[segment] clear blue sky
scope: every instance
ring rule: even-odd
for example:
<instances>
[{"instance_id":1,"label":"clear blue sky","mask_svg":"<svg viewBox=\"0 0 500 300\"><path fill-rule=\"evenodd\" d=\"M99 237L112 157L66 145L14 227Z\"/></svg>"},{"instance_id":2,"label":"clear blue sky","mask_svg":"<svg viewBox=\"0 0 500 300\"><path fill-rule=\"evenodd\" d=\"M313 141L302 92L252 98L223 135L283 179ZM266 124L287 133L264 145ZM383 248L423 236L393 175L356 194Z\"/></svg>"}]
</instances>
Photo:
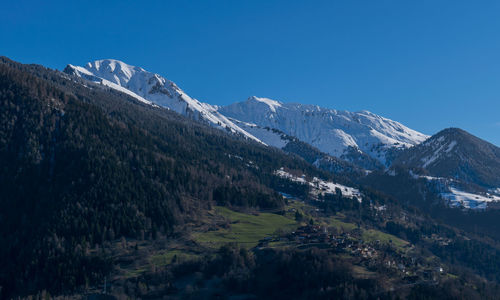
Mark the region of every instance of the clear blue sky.
<instances>
[{"instance_id":1,"label":"clear blue sky","mask_svg":"<svg viewBox=\"0 0 500 300\"><path fill-rule=\"evenodd\" d=\"M401 122L410 127L431 135L446 127L459 127L500 146L500 1L372 1L292 1L259 1L77 1L15 1L3 1L0 13L0 54L24 63L36 63L61 70L68 63L80 65L94 59L115 58L160 74L174 81L190 95L202 101L221 105L243 100L252 95L272 98L285 102L309 103L331 108L355 111L365 109Z\"/></svg>"}]
</instances>

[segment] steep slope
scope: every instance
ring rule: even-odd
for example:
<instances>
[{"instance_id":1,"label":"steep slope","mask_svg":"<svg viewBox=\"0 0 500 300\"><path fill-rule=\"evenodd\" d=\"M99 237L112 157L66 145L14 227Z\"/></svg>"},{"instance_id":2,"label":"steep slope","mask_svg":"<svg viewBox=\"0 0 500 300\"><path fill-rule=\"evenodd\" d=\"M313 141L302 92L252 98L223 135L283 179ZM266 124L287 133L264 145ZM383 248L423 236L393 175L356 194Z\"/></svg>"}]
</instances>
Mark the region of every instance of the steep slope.
<instances>
[{"instance_id":1,"label":"steep slope","mask_svg":"<svg viewBox=\"0 0 500 300\"><path fill-rule=\"evenodd\" d=\"M273 100L254 96L243 102L235 103L218 109L218 111L230 118L252 123L265 127L275 128L312 145L325 153L348 160L352 160L351 153L352 149L356 149L371 156L384 164L390 163L391 157L388 153L393 149L401 149L408 148L425 140L427 136L406 127L399 123L366 111L356 112L339 111L331 109L322 108L314 105L283 103Z\"/></svg>"},{"instance_id":2,"label":"steep slope","mask_svg":"<svg viewBox=\"0 0 500 300\"><path fill-rule=\"evenodd\" d=\"M90 62L84 67L69 65L64 69L65 73L78 76L92 82L101 84L128 94L145 103L154 104L171 109L176 112L196 120L203 121L213 126L243 135L253 140L260 141L252 135L243 130L218 112L216 107L192 98L183 91L173 82L159 75L147 71L139 67L129 65L117 60L108 59Z\"/></svg>"},{"instance_id":3,"label":"steep slope","mask_svg":"<svg viewBox=\"0 0 500 300\"><path fill-rule=\"evenodd\" d=\"M148 72L141 68L128 65L122 62L114 60L101 60L86 64L86 68L69 65L63 70L67 74L76 76L102 86L106 86L129 95L146 104L168 108L189 118L205 122L217 128L224 128L232 133L236 133L264 144L285 150L287 152L295 153L308 161L308 156L315 155L316 159L310 163L318 160L317 165L324 169L337 173L351 172L356 168L337 159L327 158L325 154L316 155L317 150L309 145L301 147L301 151L289 151L298 147L286 147L290 143L295 144L299 141L294 137L288 135L283 132L273 128L259 126L259 125L234 119L230 120L217 111L217 107L192 99L172 82L156 74Z\"/></svg>"},{"instance_id":4,"label":"steep slope","mask_svg":"<svg viewBox=\"0 0 500 300\"><path fill-rule=\"evenodd\" d=\"M108 59L91 62L83 67L68 65L63 72L115 89L128 94L145 103L162 106L194 119L262 143L279 148L285 147L289 140L285 135L294 137L313 146L326 153L353 163L364 168L375 169L391 163L394 150L410 147L422 141L427 137L398 123L366 111L355 113L326 109L311 105L285 104L266 98L251 97L247 101L223 107L219 107L204 103L190 97L174 83L157 74L149 72L139 67L131 66L116 60Z\"/></svg>"},{"instance_id":5,"label":"steep slope","mask_svg":"<svg viewBox=\"0 0 500 300\"><path fill-rule=\"evenodd\" d=\"M474 136L463 130L456 128L450 128L441 131L422 143L405 151L395 160L394 165L398 165L417 170L423 169L433 176L450 178L469 183L473 183L488 188L496 188L500 187L500 148Z\"/></svg>"},{"instance_id":6,"label":"steep slope","mask_svg":"<svg viewBox=\"0 0 500 300\"><path fill-rule=\"evenodd\" d=\"M280 208L283 204L283 197L275 191L275 183L281 179L273 173L280 168L298 169L319 177L332 177L302 160L287 156L281 151L204 126L165 109L139 102L125 94L113 92L95 85L86 86L68 79L64 74L37 66L25 66L0 57L0 183L0 244L4 245L0 250L0 274L1 298L46 289L57 292L71 290L78 286L102 281L110 266L106 254L92 248L122 236L142 239L171 234L175 225L183 225L184 219L196 223L197 213L215 204L245 207Z\"/></svg>"}]
</instances>

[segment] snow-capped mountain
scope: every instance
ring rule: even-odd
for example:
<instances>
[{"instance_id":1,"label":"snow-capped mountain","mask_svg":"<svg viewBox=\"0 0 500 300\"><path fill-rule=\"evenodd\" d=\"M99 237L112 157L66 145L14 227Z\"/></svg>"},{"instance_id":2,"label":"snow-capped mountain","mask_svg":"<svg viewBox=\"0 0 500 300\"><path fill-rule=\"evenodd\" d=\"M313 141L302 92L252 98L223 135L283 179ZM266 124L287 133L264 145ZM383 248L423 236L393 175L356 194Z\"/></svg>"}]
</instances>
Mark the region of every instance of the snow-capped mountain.
<instances>
[{"instance_id":1,"label":"snow-capped mountain","mask_svg":"<svg viewBox=\"0 0 500 300\"><path fill-rule=\"evenodd\" d=\"M246 136L246 137L260 142L259 139L242 129L217 111L217 107L197 100L192 98L183 91L173 82L157 74L149 72L139 67L129 65L120 61L111 59L106 59L87 63L84 67L69 65L64 69L65 73L78 76L82 78L114 89L125 93L144 103L153 104L168 108L176 112L190 117L193 119L206 122L213 126Z\"/></svg>"},{"instance_id":2,"label":"snow-capped mountain","mask_svg":"<svg viewBox=\"0 0 500 300\"><path fill-rule=\"evenodd\" d=\"M219 112L233 120L238 120L255 124L264 127L275 128L287 134L310 144L324 152L337 157L342 157L349 154L349 150L354 149L365 153L385 164L390 161L386 154L389 149L408 148L425 140L428 136L411 129L399 123L366 111L356 112L341 111L324 108L314 105L307 105L291 103L285 103L265 98L251 97L245 101L219 108Z\"/></svg>"},{"instance_id":3,"label":"snow-capped mountain","mask_svg":"<svg viewBox=\"0 0 500 300\"><path fill-rule=\"evenodd\" d=\"M392 154L395 150L407 148L417 144L428 137L401 124L366 111L356 112L339 111L311 105L284 103L265 98L251 97L246 101L223 107L216 106L201 102L189 96L174 83L157 74L149 72L139 67L132 66L117 60L108 59L91 62L83 67L68 65L63 72L121 91L145 103L162 106L197 120L205 122L215 127L239 134L267 145L284 148L293 136L315 147L325 153L350 161L366 168L382 164L388 165L392 159Z\"/></svg>"}]
</instances>

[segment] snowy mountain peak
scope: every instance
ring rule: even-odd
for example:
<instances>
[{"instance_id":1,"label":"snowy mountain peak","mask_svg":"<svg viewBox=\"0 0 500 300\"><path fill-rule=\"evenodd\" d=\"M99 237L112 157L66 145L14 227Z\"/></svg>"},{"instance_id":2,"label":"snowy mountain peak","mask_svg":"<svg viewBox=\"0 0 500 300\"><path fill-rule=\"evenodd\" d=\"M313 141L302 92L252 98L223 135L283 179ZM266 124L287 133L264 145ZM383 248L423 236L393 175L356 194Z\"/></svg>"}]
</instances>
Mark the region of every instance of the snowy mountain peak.
<instances>
[{"instance_id":1,"label":"snowy mountain peak","mask_svg":"<svg viewBox=\"0 0 500 300\"><path fill-rule=\"evenodd\" d=\"M164 106L162 102L165 101L165 96L171 99L180 97L185 94L176 84L155 73L149 72L142 68L130 65L118 60L110 59L105 59L87 63L85 67L77 67L78 71L86 74L90 74L98 78L103 79L127 89L133 92L141 97L149 100L159 105Z\"/></svg>"},{"instance_id":2,"label":"snowy mountain peak","mask_svg":"<svg viewBox=\"0 0 500 300\"><path fill-rule=\"evenodd\" d=\"M196 120L204 122L218 128L224 129L230 132L239 134L256 141L261 142L260 140L239 127L233 122L218 112L216 106L201 102L189 96L174 83L158 74L147 71L140 67L132 66L120 61L112 59L105 59L87 63L85 67L69 65L65 68L64 72L114 89L125 93L143 102L150 104L155 104L167 108Z\"/></svg>"},{"instance_id":3,"label":"snowy mountain peak","mask_svg":"<svg viewBox=\"0 0 500 300\"><path fill-rule=\"evenodd\" d=\"M145 72L145 70L139 67L132 66L125 63L121 61L112 59L106 59L102 60L97 60L93 62L86 63L86 69L92 72L99 72L102 74L108 73L113 75L113 77L123 78L128 81L135 73L140 72ZM121 75L123 76L118 77L117 74Z\"/></svg>"},{"instance_id":4,"label":"snowy mountain peak","mask_svg":"<svg viewBox=\"0 0 500 300\"><path fill-rule=\"evenodd\" d=\"M316 105L306 105L294 103L284 103L264 98L251 97L246 101L233 104L217 109L223 114L231 118L265 127L278 129L288 135L293 136L315 147L324 152L337 157L344 157L356 153L353 149L358 149L384 164L389 164L392 159L388 153L392 149L408 148L425 140L428 136L413 130L399 123L366 111L354 113L346 111L338 111L333 109L323 108Z\"/></svg>"},{"instance_id":5,"label":"snowy mountain peak","mask_svg":"<svg viewBox=\"0 0 500 300\"><path fill-rule=\"evenodd\" d=\"M371 115L375 116L377 115L367 110L362 110L360 111L356 112L360 114Z\"/></svg>"},{"instance_id":6,"label":"snowy mountain peak","mask_svg":"<svg viewBox=\"0 0 500 300\"><path fill-rule=\"evenodd\" d=\"M267 105L270 111L275 112L276 112L276 108L281 107L282 107L282 103L278 101L267 98L253 96L249 98L248 97L247 102L261 103Z\"/></svg>"},{"instance_id":7,"label":"snowy mountain peak","mask_svg":"<svg viewBox=\"0 0 500 300\"><path fill-rule=\"evenodd\" d=\"M264 144L281 148L285 147L291 137L295 137L331 155L351 161L363 159L375 160L387 165L392 161L393 150L411 147L425 140L427 136L411 129L399 123L382 117L367 111L363 111L355 113L295 103L284 103L268 98L252 96L245 101L221 107L201 102L189 96L173 82L159 75L114 59L105 59L87 63L84 67L67 65L65 72L113 89L123 92L145 103L158 105L232 133L236 133Z\"/></svg>"}]
</instances>

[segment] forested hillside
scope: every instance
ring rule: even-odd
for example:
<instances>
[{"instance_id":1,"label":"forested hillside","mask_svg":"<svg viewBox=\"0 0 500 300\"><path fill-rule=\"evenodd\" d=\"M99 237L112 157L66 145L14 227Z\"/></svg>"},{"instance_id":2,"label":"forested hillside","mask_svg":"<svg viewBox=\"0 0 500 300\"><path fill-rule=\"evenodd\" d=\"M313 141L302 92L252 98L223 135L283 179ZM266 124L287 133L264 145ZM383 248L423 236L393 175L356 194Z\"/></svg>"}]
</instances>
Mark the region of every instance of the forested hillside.
<instances>
[{"instance_id":1,"label":"forested hillside","mask_svg":"<svg viewBox=\"0 0 500 300\"><path fill-rule=\"evenodd\" d=\"M370 172L330 156L307 144L294 139L281 151L188 119L166 109L145 104L125 94L38 65L23 65L0 57L0 246L0 298L63 295L78 298L104 293L120 298L202 298L239 296L245 298L282 298L411 299L448 298L493 299L498 295L500 272L500 250L495 209L478 214L445 207L433 183L424 178L415 178L406 168L398 167L391 173L382 170Z\"/></svg>"},{"instance_id":2,"label":"forested hillside","mask_svg":"<svg viewBox=\"0 0 500 300\"><path fill-rule=\"evenodd\" d=\"M489 188L497 188L500 184L500 148L469 133L459 128L447 128L434 135L423 143L416 146L401 153L394 163L396 165L412 168L418 172L424 170L433 176L452 178L475 184Z\"/></svg>"},{"instance_id":3,"label":"forested hillside","mask_svg":"<svg viewBox=\"0 0 500 300\"><path fill-rule=\"evenodd\" d=\"M100 279L109 267L103 255L91 249L105 241L121 237L155 236L159 232L169 235L175 225L196 219L197 211L206 209L216 204L268 208L283 207L283 197L271 188L280 181L273 175L273 171L283 166L321 174L302 160L284 156L282 152L230 137L223 133L185 119L164 109L145 106L124 95L95 88L90 89L62 77L55 72L39 66L24 66L3 58L0 64L0 197L1 263L3 267L0 279L3 295L21 291L28 292L43 287L57 291L65 290Z\"/></svg>"}]
</instances>

